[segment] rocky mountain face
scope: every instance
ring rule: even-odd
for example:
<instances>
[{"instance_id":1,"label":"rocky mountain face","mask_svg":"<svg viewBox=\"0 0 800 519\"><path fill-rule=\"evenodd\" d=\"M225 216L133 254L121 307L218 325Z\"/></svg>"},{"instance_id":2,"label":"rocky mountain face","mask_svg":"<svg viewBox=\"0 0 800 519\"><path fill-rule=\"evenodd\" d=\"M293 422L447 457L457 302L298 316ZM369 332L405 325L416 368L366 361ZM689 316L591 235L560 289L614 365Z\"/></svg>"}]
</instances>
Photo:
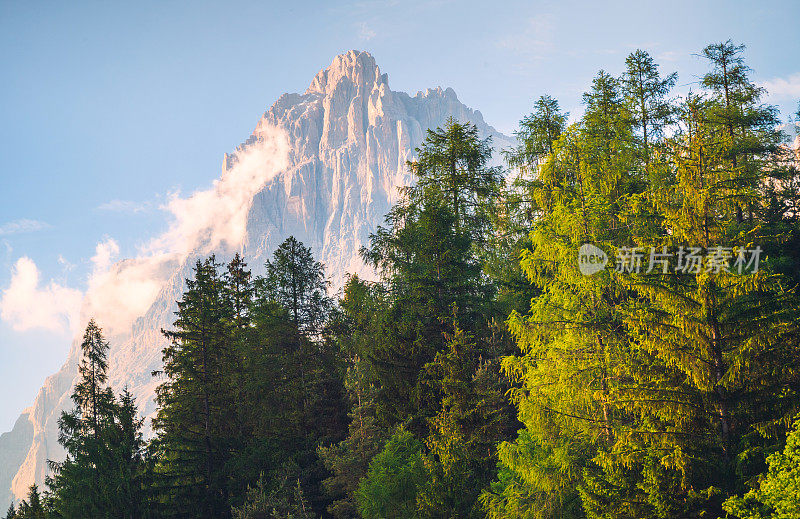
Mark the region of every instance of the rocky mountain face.
<instances>
[{"instance_id":1,"label":"rocky mountain face","mask_svg":"<svg viewBox=\"0 0 800 519\"><path fill-rule=\"evenodd\" d=\"M353 51L337 56L328 68L319 72L303 94L283 94L263 116L249 138L232 154L224 155L223 175L234 167L244 151L259 144L268 132L282 131L289 143L288 166L270 177L250 202L244 238L237 248L256 274L278 245L291 234L314 249L315 256L324 263L335 291L350 272L369 278L374 276L357 254L398 196L398 188L411 182L406 163L423 140L427 129L442 126L448 117L475 123L483 136L492 136L495 149L507 148L513 142L486 124L481 114L460 103L453 89L434 88L412 95L390 90L387 75L381 73L370 53ZM42 484L47 470L47 459L62 460L64 453L57 441L60 412L71 407L70 395L77 371L80 343L76 338L64 367L47 379L30 408L23 411L13 430L0 436L0 510L6 509L11 499L20 500L33 482ZM136 320L128 333L110 337L109 380L116 391L126 385L134 394L143 414L150 417L155 411L153 396L159 381L150 374L161 367L161 351L165 342L159 331L171 326L175 309L194 261L208 251L197 251L187 256L164 285L148 312ZM227 248L213 251L224 261L235 251Z\"/></svg>"}]
</instances>

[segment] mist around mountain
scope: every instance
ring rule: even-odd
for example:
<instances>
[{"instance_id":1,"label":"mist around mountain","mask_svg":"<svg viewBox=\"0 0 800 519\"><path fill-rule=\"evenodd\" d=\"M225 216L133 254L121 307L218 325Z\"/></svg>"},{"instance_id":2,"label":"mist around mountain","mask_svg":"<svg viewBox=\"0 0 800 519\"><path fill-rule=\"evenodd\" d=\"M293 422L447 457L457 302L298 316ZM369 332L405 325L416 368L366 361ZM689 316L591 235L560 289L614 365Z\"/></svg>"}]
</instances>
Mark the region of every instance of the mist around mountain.
<instances>
[{"instance_id":1,"label":"mist around mountain","mask_svg":"<svg viewBox=\"0 0 800 519\"><path fill-rule=\"evenodd\" d=\"M224 160L223 175L212 189L171 201L175 223L141 257L107 266L97 286L116 290L144 272L162 273L165 281L130 335L90 320L63 370L51 379L11 433L0 437L0 457L19 464L11 490L26 495L13 519L52 517L186 517L487 518L797 517L800 432L800 163L779 114L750 79L743 46L727 41L709 44L700 53L708 68L695 92L676 98L677 73L663 70L643 49L630 53L619 77L600 70L583 96L585 111L571 122L555 97L541 95L511 141L496 133L448 90L429 90L413 97L392 92L369 54L350 51L316 76L305 94L285 94L264 114L250 138ZM86 307L115 299L99 289L88 293ZM42 476L49 467L45 491L20 486Z\"/></svg>"},{"instance_id":2,"label":"mist around mountain","mask_svg":"<svg viewBox=\"0 0 800 519\"><path fill-rule=\"evenodd\" d=\"M326 267L333 292L342 287L347 274L355 273L372 280L376 274L359 258L359 252L399 196L398 188L412 181L405 162L413 158L428 129L443 125L449 117L476 124L483 136L491 136L498 151L514 142L485 123L481 114L460 103L453 89L432 88L413 96L389 89L388 74L382 73L368 52L350 51L334 58L331 66L317 73L305 93L283 94L260 118L252 134L234 151L224 155L221 178L212 189L184 199L173 199L170 209L175 219L168 232L152 241L149 254L103 266L93 280L83 304L82 322L93 316L110 335L109 382L117 390L128 387L149 422L155 409L154 390L158 382L150 374L161 367L161 352L166 343L159 330L169 328L194 261L215 252L223 260L240 251L255 271L260 272L276 247L290 234L307 244ZM77 372L79 341L76 337L64 366L47 380L29 409L25 410L11 431L0 436L0 509L25 496L31 483L43 484L48 460L60 460L65 453L58 443L58 416L72 405L69 397Z\"/></svg>"}]
</instances>

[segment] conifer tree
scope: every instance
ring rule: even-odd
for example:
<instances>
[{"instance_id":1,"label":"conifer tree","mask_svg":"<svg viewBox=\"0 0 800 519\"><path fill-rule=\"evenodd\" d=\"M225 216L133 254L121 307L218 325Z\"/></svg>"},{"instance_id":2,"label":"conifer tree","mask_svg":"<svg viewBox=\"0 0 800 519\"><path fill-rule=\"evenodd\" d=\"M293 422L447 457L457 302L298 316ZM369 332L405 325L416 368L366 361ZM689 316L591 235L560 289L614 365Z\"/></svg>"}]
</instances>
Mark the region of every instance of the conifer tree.
<instances>
[{"instance_id":1,"label":"conifer tree","mask_svg":"<svg viewBox=\"0 0 800 519\"><path fill-rule=\"evenodd\" d=\"M283 341L283 346L292 345L292 349L276 352L284 369L281 378L292 377L286 386L287 394L282 398L292 398L284 406L284 411L291 410L293 414L290 424L298 430L290 439L293 444L283 452L300 468L300 482L305 498L316 513L322 513L328 504L322 486L322 481L329 476L317 453L317 447L341 441L346 432L346 411L340 364L334 344L326 335L326 327L332 304L327 294L328 283L325 277L324 265L315 260L310 249L293 237L289 237L280 245L266 265L266 276L255 280L256 299L261 308L268 309L272 303L283 309L288 315L293 337ZM267 379L266 384L274 384L274 380Z\"/></svg>"},{"instance_id":2,"label":"conifer tree","mask_svg":"<svg viewBox=\"0 0 800 519\"><path fill-rule=\"evenodd\" d=\"M524 186L526 196L539 213L530 236L530 249L523 253L522 268L540 294L533 297L527 316L513 312L508 322L523 354L503 359L504 372L520 385L511 393L524 426L516 441L500 444L500 480L480 498L490 518L582 516L578 488L583 483L584 470L598 453L611 448L615 440L615 411L611 398L618 381L613 368L625 360L628 350L618 306L624 295L606 271L587 277L577 270L577 249L587 242L609 251L613 244L631 240L623 220L628 211L628 196L644 190L643 178L634 166L636 158L631 118L624 105L618 80L601 71L584 97L586 111L581 121L566 129L536 170L535 181Z\"/></svg>"},{"instance_id":3,"label":"conifer tree","mask_svg":"<svg viewBox=\"0 0 800 519\"><path fill-rule=\"evenodd\" d=\"M495 447L498 441L512 438L517 425L513 413L504 396L505 388L498 377L499 363L492 361L500 356L493 350L498 344L482 347L456 324L453 333L447 336L447 350L438 353L425 368L437 385L442 396L440 410L430 421L430 433L425 440L427 452L423 459L426 470L426 482L420 489L417 499L419 515L424 518L445 517L482 517L478 497L494 476L497 460ZM483 352L487 361L478 353Z\"/></svg>"},{"instance_id":4,"label":"conifer tree","mask_svg":"<svg viewBox=\"0 0 800 519\"><path fill-rule=\"evenodd\" d=\"M488 206L497 194L501 181L501 174L498 168L488 166L488 161L491 156L491 142L489 138L483 140L479 139L477 127L472 124L461 124L451 117L446 122L443 128L429 129L424 142L417 150L417 159L408 163L410 169L416 178L416 184L407 189L411 204L424 200L437 199L454 214L454 226L456 234L467 233L474 243L484 240L489 229L490 220L487 213Z\"/></svg>"},{"instance_id":5,"label":"conifer tree","mask_svg":"<svg viewBox=\"0 0 800 519\"><path fill-rule=\"evenodd\" d=\"M333 501L327 510L339 519L360 517L355 496L360 480L366 476L370 461L381 450L388 434L378 421L376 406L376 386L370 363L366 359L373 343L385 340L382 336L384 332L383 320L387 303L381 285L364 282L354 275L348 279L330 327L330 331L346 364L344 383L350 405L348 415L350 420L347 437L338 444L319 447L319 455L332 474L324 483L326 492Z\"/></svg>"},{"instance_id":6,"label":"conifer tree","mask_svg":"<svg viewBox=\"0 0 800 519\"><path fill-rule=\"evenodd\" d=\"M21 501L15 516L16 519L46 519L47 515L37 484L32 484L29 490L26 500Z\"/></svg>"},{"instance_id":7,"label":"conifer tree","mask_svg":"<svg viewBox=\"0 0 800 519\"><path fill-rule=\"evenodd\" d=\"M534 111L520 120L520 128L514 132L520 144L516 148L505 152L506 161L511 168L518 169L522 173L528 175L535 173L534 169L542 158L553 153L553 144L561 135L565 129L569 113L562 113L557 100L548 95L542 95L534 104Z\"/></svg>"},{"instance_id":8,"label":"conifer tree","mask_svg":"<svg viewBox=\"0 0 800 519\"><path fill-rule=\"evenodd\" d=\"M113 397L110 388L104 387L107 380L107 353L109 345L104 338L102 332L93 319L88 324L81 344L82 358L78 369L80 380L74 389L72 398L76 406L97 441L100 436L103 417L109 413Z\"/></svg>"},{"instance_id":9,"label":"conifer tree","mask_svg":"<svg viewBox=\"0 0 800 519\"><path fill-rule=\"evenodd\" d=\"M160 457L159 473L166 500L170 503L167 513L181 517L228 517L230 513L229 495L230 475L227 465L231 455L229 440L234 433L234 424L228 418L234 414L235 399L227 369L230 365L230 307L225 303L223 283L216 260L213 256L204 261L197 261L194 270L194 279L187 279L187 289L178 305L175 330L162 332L171 341L163 351L163 374L167 379L155 390L159 409L153 424L157 433L156 444Z\"/></svg>"},{"instance_id":10,"label":"conifer tree","mask_svg":"<svg viewBox=\"0 0 800 519\"><path fill-rule=\"evenodd\" d=\"M326 294L327 288L323 265L314 259L311 250L290 235L275 251L273 260L267 262L266 266L267 272L265 277L259 281L260 290L273 300L286 308L298 329L309 338L318 338L331 304Z\"/></svg>"},{"instance_id":11,"label":"conifer tree","mask_svg":"<svg viewBox=\"0 0 800 519\"><path fill-rule=\"evenodd\" d=\"M100 517L115 517L134 519L150 517L149 505L150 501L147 460L141 429L143 424L131 394L125 389L118 401L109 388L105 387L107 364L106 358L109 346L97 324L92 319L87 327L82 344L83 355L79 367L79 380L71 396L76 408L70 412L64 412L59 420L60 442L68 454L63 462L49 464L54 473L47 478L49 497L54 513L63 518Z\"/></svg>"},{"instance_id":12,"label":"conifer tree","mask_svg":"<svg viewBox=\"0 0 800 519\"><path fill-rule=\"evenodd\" d=\"M356 494L361 515L365 519L383 519L418 518L417 509L417 495L425 477L422 456L422 444L410 432L399 429L388 441L381 452L371 461L367 475L360 483Z\"/></svg>"},{"instance_id":13,"label":"conifer tree","mask_svg":"<svg viewBox=\"0 0 800 519\"><path fill-rule=\"evenodd\" d=\"M667 96L677 80L677 73L672 73L662 79L658 70L658 66L647 52L638 49L626 58L626 69L622 76L621 85L626 106L632 118L635 131L640 132L641 158L645 170L649 169L654 154L653 145L661 141L664 128L672 122L674 108Z\"/></svg>"}]
</instances>

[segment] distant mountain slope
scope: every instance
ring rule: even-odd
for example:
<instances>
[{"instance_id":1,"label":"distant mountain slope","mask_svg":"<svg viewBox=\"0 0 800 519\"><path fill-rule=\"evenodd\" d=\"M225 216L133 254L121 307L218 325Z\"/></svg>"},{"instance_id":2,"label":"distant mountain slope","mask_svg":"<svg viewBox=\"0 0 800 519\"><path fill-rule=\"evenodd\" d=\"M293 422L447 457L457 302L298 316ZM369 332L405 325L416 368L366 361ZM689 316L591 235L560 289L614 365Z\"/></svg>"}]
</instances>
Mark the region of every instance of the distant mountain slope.
<instances>
[{"instance_id":1,"label":"distant mountain slope","mask_svg":"<svg viewBox=\"0 0 800 519\"><path fill-rule=\"evenodd\" d=\"M463 105L452 89L430 89L412 96L390 90L387 75L381 73L370 53L351 51L336 57L328 68L318 73L304 94L283 94L262 117L250 137L232 154L225 154L223 173L231 172L247 153L277 134L288 142L287 167L270 176L251 201L246 215L244 239L238 248L256 273L286 236L293 235L314 249L315 256L323 262L335 288L341 286L348 272L373 277L357 254L396 199L398 187L410 183L406 163L423 140L427 129L440 126L450 117L475 123L483 136L492 136L496 148L507 148L513 142L486 124L481 114ZM77 370L78 343L76 339L64 367L47 379L31 407L23 413L12 431L0 436L0 510L5 510L13 494L16 501L24 496L30 483L44 481L47 459L62 459L63 452L57 441L57 422L61 412L71 405L69 398ZM161 351L165 342L158 330L171 327L176 300L180 298L195 259L206 255L209 250L194 250L176 268L145 315L136 320L129 333L110 337L110 382L117 389L128 385L144 414L150 416L156 408L152 399L157 382L149 373L161 367ZM216 245L212 249L223 261L235 251Z\"/></svg>"}]
</instances>

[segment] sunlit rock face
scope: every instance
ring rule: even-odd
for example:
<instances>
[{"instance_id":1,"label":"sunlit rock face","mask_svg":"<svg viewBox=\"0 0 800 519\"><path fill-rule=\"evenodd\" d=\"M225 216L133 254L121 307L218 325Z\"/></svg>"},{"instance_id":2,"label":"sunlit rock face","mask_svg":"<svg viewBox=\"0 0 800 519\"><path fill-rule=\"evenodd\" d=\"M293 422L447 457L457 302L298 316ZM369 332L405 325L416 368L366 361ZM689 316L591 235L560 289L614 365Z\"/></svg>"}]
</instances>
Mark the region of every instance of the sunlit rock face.
<instances>
[{"instance_id":1,"label":"sunlit rock face","mask_svg":"<svg viewBox=\"0 0 800 519\"><path fill-rule=\"evenodd\" d=\"M312 248L316 257L324 263L334 291L340 288L349 272L371 279L375 275L361 262L359 251L398 197L398 188L411 182L406 165L424 139L426 130L440 126L450 117L475 124L483 136L491 136L496 149L508 148L513 142L486 124L481 114L463 105L452 89L434 88L412 95L390 90L387 74L381 73L372 56L366 52L350 51L335 58L330 66L317 74L304 94L283 94L261 118L250 137L233 153L223 157L223 176L252 148L279 131L288 141L287 167L274 174L264 175L266 182L249 203L243 241L236 246L222 245L213 250L195 250L175 266L150 309L133 323L129 332L110 337L109 380L116 391L127 385L135 396L143 414L149 417L155 412L154 391L159 382L150 375L161 367L161 350L166 344L159 330L171 327L176 306L195 260L214 251L223 262L235 252L242 252L253 271L258 274L276 247L291 234ZM30 409L25 410L12 431L0 436L0 510L5 510L12 497L22 499L33 482L43 484L48 460L61 460L65 454L58 443L57 422L61 412L71 406L70 395L77 371L79 340L75 341L63 368L47 379Z\"/></svg>"}]
</instances>

